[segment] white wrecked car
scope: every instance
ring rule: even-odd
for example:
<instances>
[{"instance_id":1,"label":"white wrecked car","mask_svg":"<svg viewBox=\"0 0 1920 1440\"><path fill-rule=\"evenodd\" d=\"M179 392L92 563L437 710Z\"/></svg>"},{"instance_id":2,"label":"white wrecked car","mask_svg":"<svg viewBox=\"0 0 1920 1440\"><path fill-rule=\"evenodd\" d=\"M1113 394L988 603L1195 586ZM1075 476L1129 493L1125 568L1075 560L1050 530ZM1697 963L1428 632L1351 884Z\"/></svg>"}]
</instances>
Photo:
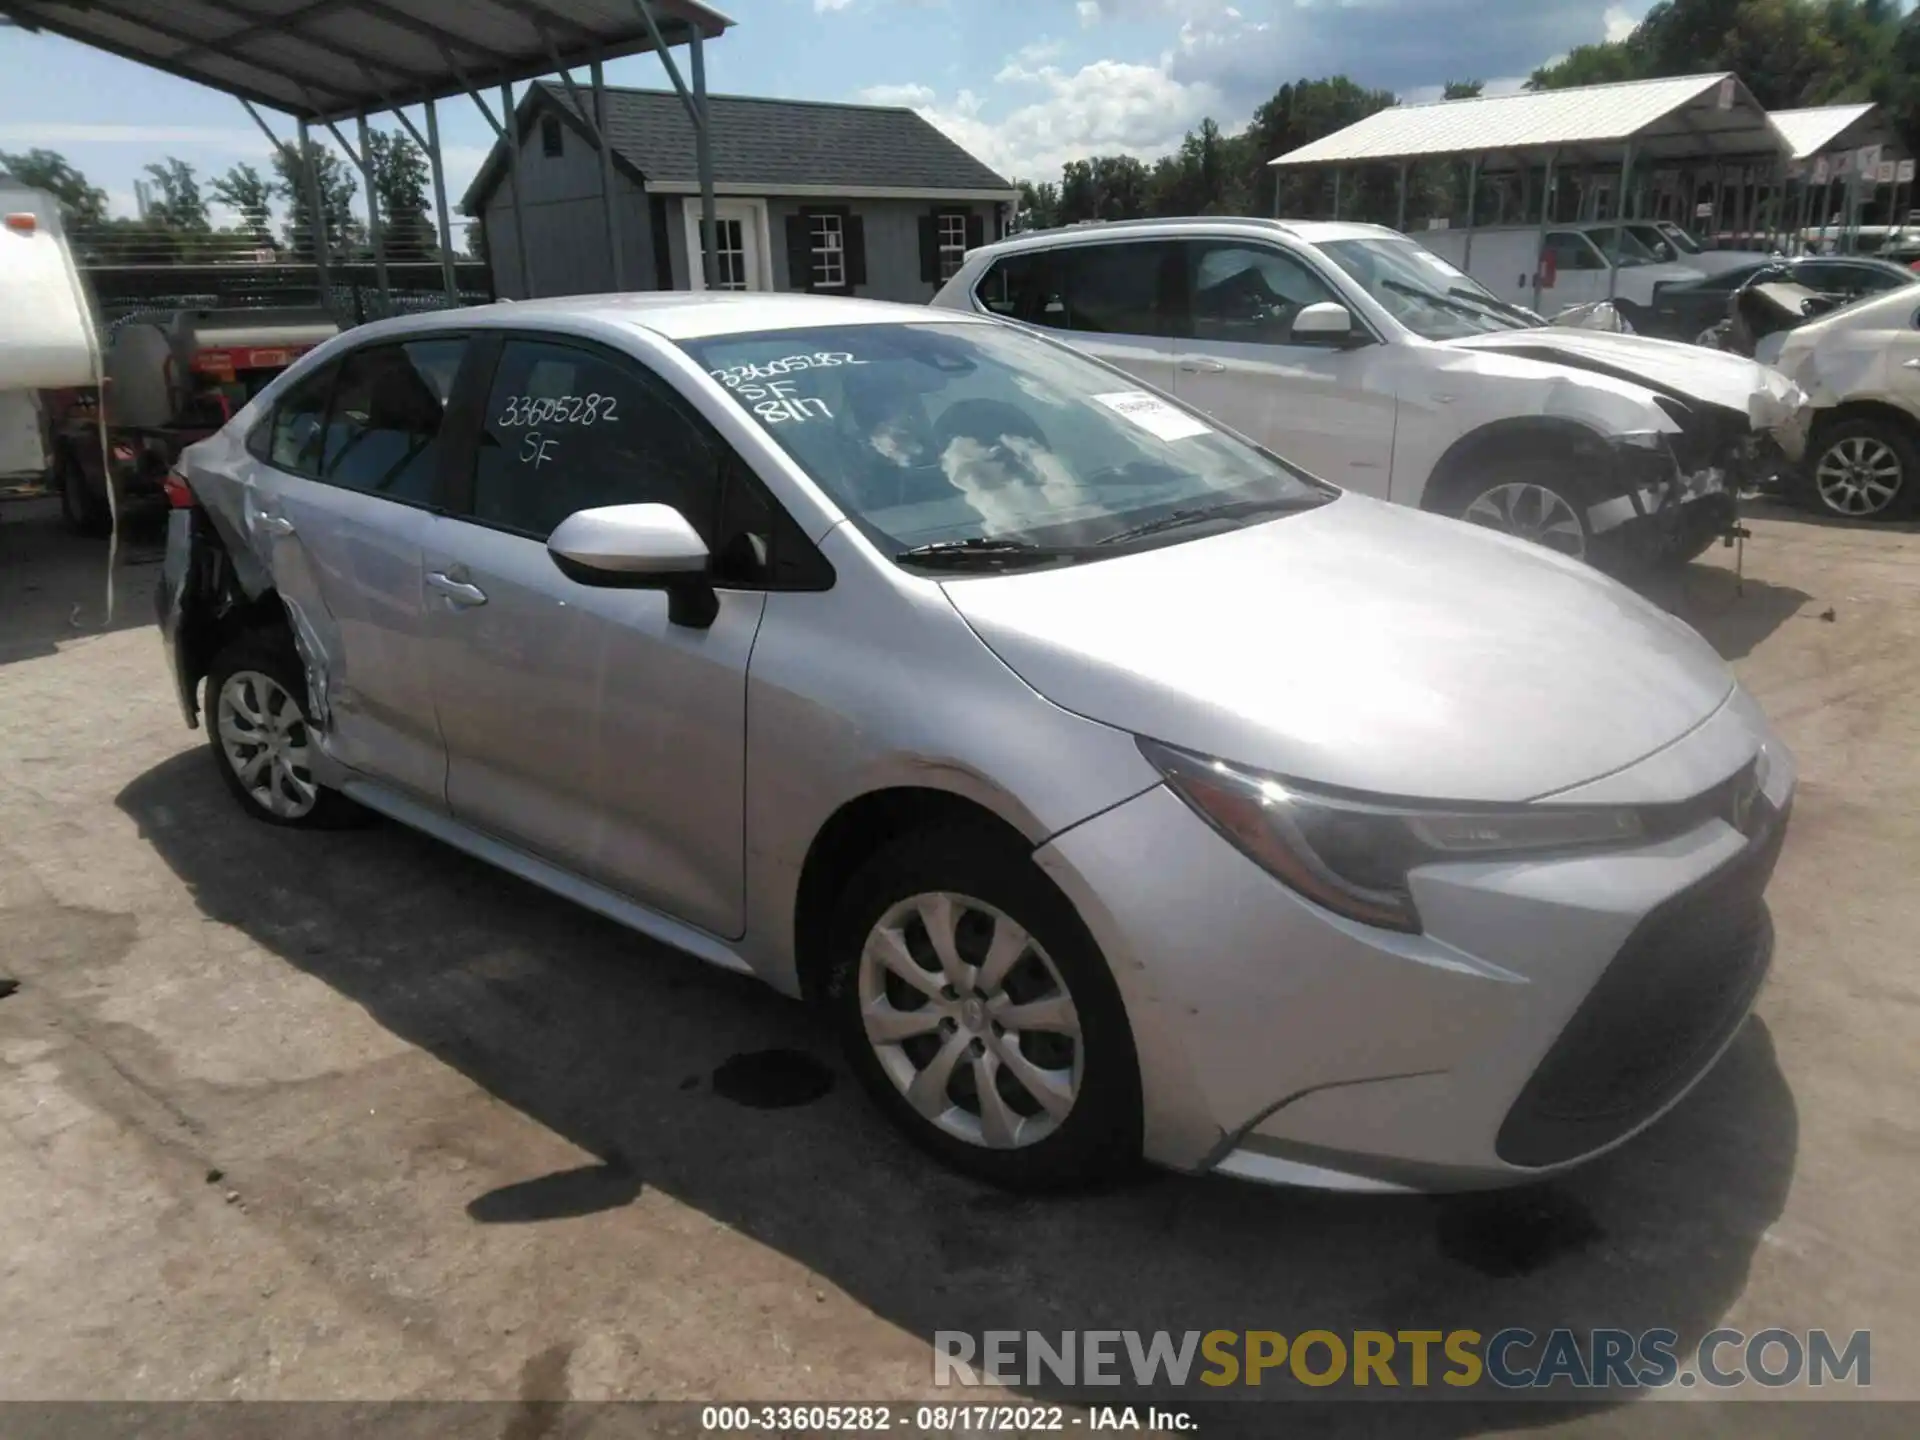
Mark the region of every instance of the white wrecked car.
<instances>
[{"instance_id":1,"label":"white wrecked car","mask_svg":"<svg viewBox=\"0 0 1920 1440\"><path fill-rule=\"evenodd\" d=\"M1905 287L1843 308L1761 340L1756 353L1795 381L1809 396L1813 408L1812 439L1797 477L1799 497L1827 513L1853 519L1888 519L1913 512L1920 493L1920 292Z\"/></svg>"},{"instance_id":2,"label":"white wrecked car","mask_svg":"<svg viewBox=\"0 0 1920 1440\"><path fill-rule=\"evenodd\" d=\"M1805 448L1805 396L1777 373L1748 359L1627 334L1544 325L1536 314L1499 300L1455 267L1395 231L1361 224L1198 218L1086 225L1019 236L973 251L932 302L945 308L982 310L1071 335L1074 343L1205 412L1322 478L1352 489L1487 525L1607 566L1691 558L1732 527L1739 483L1776 448L1795 461Z\"/></svg>"}]
</instances>

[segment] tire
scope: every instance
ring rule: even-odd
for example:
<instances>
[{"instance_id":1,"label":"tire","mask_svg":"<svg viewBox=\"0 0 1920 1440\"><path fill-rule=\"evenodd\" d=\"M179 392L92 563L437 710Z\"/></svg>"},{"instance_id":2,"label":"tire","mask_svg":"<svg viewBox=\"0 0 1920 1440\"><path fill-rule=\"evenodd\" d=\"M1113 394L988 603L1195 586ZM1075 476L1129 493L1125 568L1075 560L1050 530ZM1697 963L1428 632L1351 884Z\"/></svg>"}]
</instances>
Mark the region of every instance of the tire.
<instances>
[{"instance_id":1,"label":"tire","mask_svg":"<svg viewBox=\"0 0 1920 1440\"><path fill-rule=\"evenodd\" d=\"M1452 484L1441 512L1463 521L1526 539L1574 559L1594 563L1596 546L1586 515L1591 502L1582 487L1562 475L1546 473L1538 462L1505 462L1488 467Z\"/></svg>"},{"instance_id":2,"label":"tire","mask_svg":"<svg viewBox=\"0 0 1920 1440\"><path fill-rule=\"evenodd\" d=\"M1140 1164L1142 1112L1138 1063L1123 1003L1105 960L1070 903L1015 845L984 827L948 826L915 833L879 852L854 875L840 898L829 934L828 1006L851 1068L879 1108L918 1146L957 1171L1010 1191L1042 1192L1082 1188L1125 1175ZM947 984L930 936L950 934L962 984ZM1017 1011L1033 1017L1025 1026L1003 1026L996 1017Z\"/></svg>"},{"instance_id":3,"label":"tire","mask_svg":"<svg viewBox=\"0 0 1920 1440\"><path fill-rule=\"evenodd\" d=\"M63 519L68 529L76 534L90 538L102 538L112 533L112 515L104 494L95 494L70 447L63 444L56 450L55 479L60 499Z\"/></svg>"},{"instance_id":4,"label":"tire","mask_svg":"<svg viewBox=\"0 0 1920 1440\"><path fill-rule=\"evenodd\" d=\"M247 813L265 823L302 829L332 829L366 822L369 813L343 795L312 781L309 759L313 742L304 670L286 633L260 629L243 634L219 653L208 670L205 710L209 745L222 781ZM242 765L259 759L264 751L269 758L255 782L242 778ZM269 741L264 748L243 737L260 734Z\"/></svg>"},{"instance_id":5,"label":"tire","mask_svg":"<svg viewBox=\"0 0 1920 1440\"><path fill-rule=\"evenodd\" d=\"M1911 428L1884 418L1868 416L1841 420L1820 430L1807 454L1801 488L1804 501L1826 515L1841 519L1878 521L1898 518L1912 512L1920 486L1920 440Z\"/></svg>"}]
</instances>

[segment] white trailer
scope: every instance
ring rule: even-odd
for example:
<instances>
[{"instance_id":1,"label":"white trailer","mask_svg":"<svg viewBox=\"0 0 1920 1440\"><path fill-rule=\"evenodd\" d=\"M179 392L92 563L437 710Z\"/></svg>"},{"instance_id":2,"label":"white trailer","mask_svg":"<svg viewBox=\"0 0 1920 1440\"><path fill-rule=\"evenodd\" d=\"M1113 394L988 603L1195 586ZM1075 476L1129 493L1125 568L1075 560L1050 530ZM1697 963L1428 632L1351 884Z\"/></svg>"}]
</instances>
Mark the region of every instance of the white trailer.
<instances>
[{"instance_id":1,"label":"white trailer","mask_svg":"<svg viewBox=\"0 0 1920 1440\"><path fill-rule=\"evenodd\" d=\"M57 201L52 196L0 177L0 477L14 479L43 476L50 462L49 438L39 396L41 390L97 385L101 371L101 350L92 308L68 247Z\"/></svg>"}]
</instances>

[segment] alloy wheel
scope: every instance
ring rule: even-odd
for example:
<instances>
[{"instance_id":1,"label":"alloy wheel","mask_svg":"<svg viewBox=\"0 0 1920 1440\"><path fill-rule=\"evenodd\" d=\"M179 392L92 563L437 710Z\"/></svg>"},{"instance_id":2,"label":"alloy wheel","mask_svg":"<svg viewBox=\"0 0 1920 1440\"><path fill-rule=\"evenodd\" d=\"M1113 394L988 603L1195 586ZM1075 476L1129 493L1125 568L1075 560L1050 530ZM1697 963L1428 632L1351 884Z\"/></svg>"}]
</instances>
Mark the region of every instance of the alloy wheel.
<instances>
[{"instance_id":1,"label":"alloy wheel","mask_svg":"<svg viewBox=\"0 0 1920 1440\"><path fill-rule=\"evenodd\" d=\"M215 721L223 755L251 798L266 811L284 819L300 819L312 811L320 794L311 772L308 726L299 703L276 679L257 670L241 670L228 675L218 697Z\"/></svg>"},{"instance_id":2,"label":"alloy wheel","mask_svg":"<svg viewBox=\"0 0 1920 1440\"><path fill-rule=\"evenodd\" d=\"M1037 941L1011 917L983 902L950 892L927 892L899 901L883 914L868 934L858 964L858 993L865 1036L886 1075L919 1115L943 1132L979 1147L1007 1150L1032 1146L1060 1129L1080 1094L1084 1057L1079 1016L1062 974Z\"/></svg>"},{"instance_id":3,"label":"alloy wheel","mask_svg":"<svg viewBox=\"0 0 1920 1440\"><path fill-rule=\"evenodd\" d=\"M1856 517L1871 516L1886 510L1898 496L1904 476L1900 456L1884 442L1869 435L1854 434L1837 441L1824 452L1815 471L1816 486L1824 506L1835 514Z\"/></svg>"},{"instance_id":4,"label":"alloy wheel","mask_svg":"<svg viewBox=\"0 0 1920 1440\"><path fill-rule=\"evenodd\" d=\"M1576 512L1563 495L1538 484L1515 482L1496 486L1479 495L1461 513L1462 520L1507 533L1576 559L1586 558L1586 532Z\"/></svg>"}]
</instances>

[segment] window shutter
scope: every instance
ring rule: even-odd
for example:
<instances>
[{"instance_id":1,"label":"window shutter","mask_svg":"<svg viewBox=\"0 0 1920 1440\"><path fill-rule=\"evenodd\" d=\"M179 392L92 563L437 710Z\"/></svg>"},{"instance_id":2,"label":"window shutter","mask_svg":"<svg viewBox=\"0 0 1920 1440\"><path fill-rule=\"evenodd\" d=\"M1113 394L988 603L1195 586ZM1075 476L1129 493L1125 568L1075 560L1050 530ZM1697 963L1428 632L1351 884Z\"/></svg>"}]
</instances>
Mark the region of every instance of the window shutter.
<instances>
[{"instance_id":1,"label":"window shutter","mask_svg":"<svg viewBox=\"0 0 1920 1440\"><path fill-rule=\"evenodd\" d=\"M785 217L785 226L790 290L807 291L811 289L813 277L809 217L803 212Z\"/></svg>"},{"instance_id":2,"label":"window shutter","mask_svg":"<svg viewBox=\"0 0 1920 1440\"><path fill-rule=\"evenodd\" d=\"M918 221L921 277L924 282L938 285L940 281L939 268L937 212L921 216Z\"/></svg>"},{"instance_id":3,"label":"window shutter","mask_svg":"<svg viewBox=\"0 0 1920 1440\"><path fill-rule=\"evenodd\" d=\"M842 220L845 275L849 289L867 283L867 272L863 216L843 212Z\"/></svg>"},{"instance_id":4,"label":"window shutter","mask_svg":"<svg viewBox=\"0 0 1920 1440\"><path fill-rule=\"evenodd\" d=\"M976 212L970 212L966 219L966 243L969 249L980 247L985 243L985 225L984 218Z\"/></svg>"}]
</instances>

